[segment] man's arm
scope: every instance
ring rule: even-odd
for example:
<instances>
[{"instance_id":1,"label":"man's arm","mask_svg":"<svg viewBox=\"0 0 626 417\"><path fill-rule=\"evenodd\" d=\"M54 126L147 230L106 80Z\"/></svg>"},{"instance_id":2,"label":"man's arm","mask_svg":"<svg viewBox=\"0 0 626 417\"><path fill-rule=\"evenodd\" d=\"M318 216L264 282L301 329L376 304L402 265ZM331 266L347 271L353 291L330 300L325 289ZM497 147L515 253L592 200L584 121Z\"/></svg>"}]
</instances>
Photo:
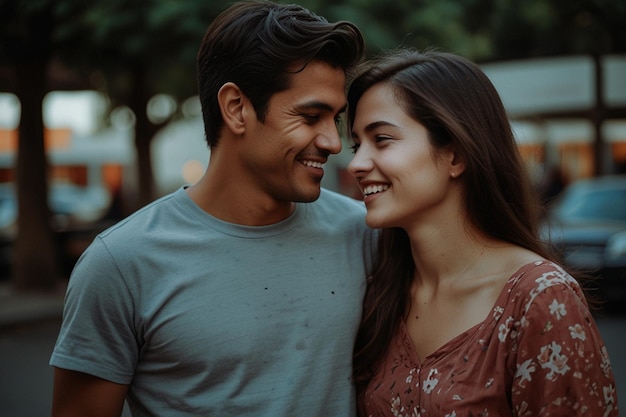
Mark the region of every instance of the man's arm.
<instances>
[{"instance_id":1,"label":"man's arm","mask_svg":"<svg viewBox=\"0 0 626 417\"><path fill-rule=\"evenodd\" d=\"M122 413L124 402L128 389L128 385L117 384L88 374L54 367L54 384L51 417L120 417Z\"/></svg>"}]
</instances>

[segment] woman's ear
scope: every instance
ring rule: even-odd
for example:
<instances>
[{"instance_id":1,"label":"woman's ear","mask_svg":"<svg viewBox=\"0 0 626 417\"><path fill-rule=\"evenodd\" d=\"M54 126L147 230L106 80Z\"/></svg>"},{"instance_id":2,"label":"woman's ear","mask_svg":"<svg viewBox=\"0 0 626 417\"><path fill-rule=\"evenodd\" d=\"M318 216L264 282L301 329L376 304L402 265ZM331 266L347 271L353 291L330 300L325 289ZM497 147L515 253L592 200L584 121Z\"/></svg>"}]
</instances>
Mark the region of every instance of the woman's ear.
<instances>
[{"instance_id":1,"label":"woman's ear","mask_svg":"<svg viewBox=\"0 0 626 417\"><path fill-rule=\"evenodd\" d=\"M460 154L455 148L450 148L446 150L446 160L448 164L450 172L450 176L454 178L459 177L464 171L466 167L464 158Z\"/></svg>"},{"instance_id":2,"label":"woman's ear","mask_svg":"<svg viewBox=\"0 0 626 417\"><path fill-rule=\"evenodd\" d=\"M229 82L223 85L218 92L217 97L225 128L229 129L234 135L239 135L245 132L245 105L246 97L240 89L235 83Z\"/></svg>"}]
</instances>

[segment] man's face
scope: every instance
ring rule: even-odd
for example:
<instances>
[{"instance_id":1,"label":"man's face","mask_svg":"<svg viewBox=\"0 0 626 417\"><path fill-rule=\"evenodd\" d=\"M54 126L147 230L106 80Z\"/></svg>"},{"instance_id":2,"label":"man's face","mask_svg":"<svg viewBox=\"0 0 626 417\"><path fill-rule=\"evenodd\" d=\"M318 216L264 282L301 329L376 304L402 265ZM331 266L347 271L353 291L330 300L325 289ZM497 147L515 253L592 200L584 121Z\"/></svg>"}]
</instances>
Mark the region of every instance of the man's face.
<instances>
[{"instance_id":1,"label":"man's face","mask_svg":"<svg viewBox=\"0 0 626 417\"><path fill-rule=\"evenodd\" d=\"M323 166L329 155L338 153L341 149L341 141L337 126L338 117L344 111L346 103L345 92L345 75L342 69L338 69L321 62L311 62L301 72L291 75L289 88L273 95L269 101L267 114L263 122L256 121L252 129L247 131L248 142L242 154L244 164L251 180L257 184L255 188L278 201L290 201L311 202L319 197L321 180L324 174Z\"/></svg>"}]
</instances>

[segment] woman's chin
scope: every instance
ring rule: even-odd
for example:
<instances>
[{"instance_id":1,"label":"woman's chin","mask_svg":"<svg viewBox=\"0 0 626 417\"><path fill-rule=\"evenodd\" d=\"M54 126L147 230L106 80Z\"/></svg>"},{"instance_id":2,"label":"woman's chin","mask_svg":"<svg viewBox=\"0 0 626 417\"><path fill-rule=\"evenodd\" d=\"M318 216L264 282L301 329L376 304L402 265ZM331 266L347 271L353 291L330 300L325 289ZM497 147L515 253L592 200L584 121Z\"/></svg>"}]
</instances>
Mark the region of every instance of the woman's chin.
<instances>
[{"instance_id":1,"label":"woman's chin","mask_svg":"<svg viewBox=\"0 0 626 417\"><path fill-rule=\"evenodd\" d=\"M365 219L367 226L373 229L376 229L386 227L386 223L383 218L369 211L368 211Z\"/></svg>"}]
</instances>

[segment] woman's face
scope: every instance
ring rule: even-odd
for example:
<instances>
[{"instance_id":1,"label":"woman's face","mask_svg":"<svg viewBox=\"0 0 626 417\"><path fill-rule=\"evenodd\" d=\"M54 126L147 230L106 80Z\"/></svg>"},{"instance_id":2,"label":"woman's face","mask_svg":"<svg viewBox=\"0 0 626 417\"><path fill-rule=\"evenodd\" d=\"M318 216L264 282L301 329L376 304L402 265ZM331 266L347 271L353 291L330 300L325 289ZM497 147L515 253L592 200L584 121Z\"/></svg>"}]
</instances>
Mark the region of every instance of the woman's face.
<instances>
[{"instance_id":1,"label":"woman's face","mask_svg":"<svg viewBox=\"0 0 626 417\"><path fill-rule=\"evenodd\" d=\"M366 223L372 228L389 227L399 227L407 229L419 222L429 221L428 219L441 213L449 193L450 178L453 173L452 161L453 157L452 152L436 150L431 146L428 132L423 125L409 116L398 101L392 87L387 82L375 85L366 91L357 104L352 130L355 154L347 169L356 179L362 192L367 209Z\"/></svg>"}]
</instances>

